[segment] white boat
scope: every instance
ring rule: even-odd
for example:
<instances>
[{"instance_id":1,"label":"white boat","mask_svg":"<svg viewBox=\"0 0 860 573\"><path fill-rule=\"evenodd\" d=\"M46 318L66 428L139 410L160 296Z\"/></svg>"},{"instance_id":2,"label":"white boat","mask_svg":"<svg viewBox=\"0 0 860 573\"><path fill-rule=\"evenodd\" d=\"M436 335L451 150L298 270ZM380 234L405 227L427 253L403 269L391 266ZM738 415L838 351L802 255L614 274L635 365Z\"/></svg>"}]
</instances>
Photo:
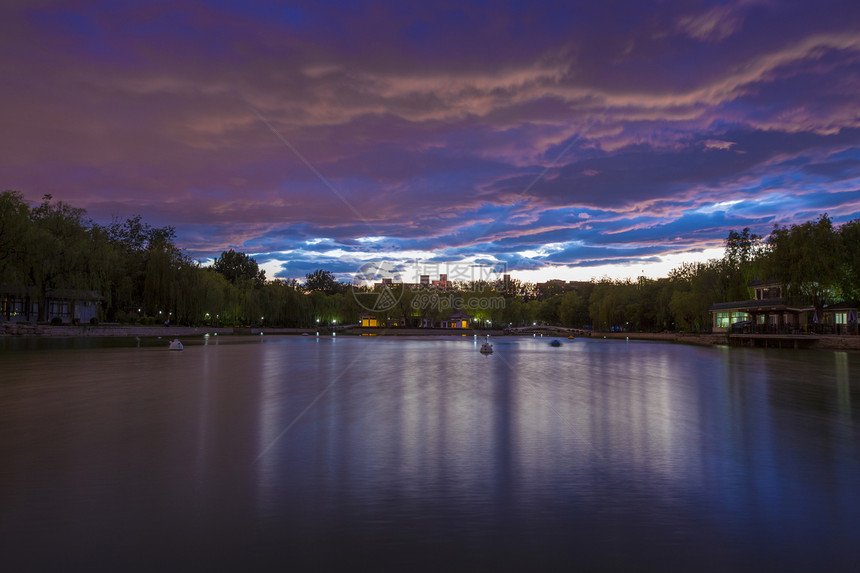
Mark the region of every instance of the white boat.
<instances>
[{"instance_id":1,"label":"white boat","mask_svg":"<svg viewBox=\"0 0 860 573\"><path fill-rule=\"evenodd\" d=\"M173 339L169 344L169 350L179 351L183 351L183 346L181 342L177 339Z\"/></svg>"},{"instance_id":2,"label":"white boat","mask_svg":"<svg viewBox=\"0 0 860 573\"><path fill-rule=\"evenodd\" d=\"M488 342L484 342L486 343L483 343L479 351L483 354L492 354L493 352L493 345Z\"/></svg>"}]
</instances>

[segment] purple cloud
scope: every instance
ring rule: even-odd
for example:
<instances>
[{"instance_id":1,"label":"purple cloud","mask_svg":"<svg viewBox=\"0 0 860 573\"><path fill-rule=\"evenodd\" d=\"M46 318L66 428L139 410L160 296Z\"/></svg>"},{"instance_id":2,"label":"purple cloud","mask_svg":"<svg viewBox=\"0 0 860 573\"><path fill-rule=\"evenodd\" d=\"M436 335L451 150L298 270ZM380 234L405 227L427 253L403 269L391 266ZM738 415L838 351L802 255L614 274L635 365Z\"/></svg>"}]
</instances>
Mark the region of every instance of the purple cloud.
<instances>
[{"instance_id":1,"label":"purple cloud","mask_svg":"<svg viewBox=\"0 0 860 573\"><path fill-rule=\"evenodd\" d=\"M859 8L842 2L781 3L744 1L696 6L683 2L564 5L531 1L491 8L452 2L417 8L384 2L359 4L330 2L301 5L179 2L169 6L128 3L7 3L0 18L1 88L0 182L35 202L45 193L87 210L97 221L140 214L153 225L175 225L181 243L194 257L209 258L228 248L242 249L279 268L279 276L301 276L313 261L339 272L370 258L505 261L512 273L548 265L578 266L643 261L686 252L693 258L720 244L730 229L750 226L760 233L828 211L837 223L858 217L860 122L856 112L860 74Z\"/></svg>"}]
</instances>

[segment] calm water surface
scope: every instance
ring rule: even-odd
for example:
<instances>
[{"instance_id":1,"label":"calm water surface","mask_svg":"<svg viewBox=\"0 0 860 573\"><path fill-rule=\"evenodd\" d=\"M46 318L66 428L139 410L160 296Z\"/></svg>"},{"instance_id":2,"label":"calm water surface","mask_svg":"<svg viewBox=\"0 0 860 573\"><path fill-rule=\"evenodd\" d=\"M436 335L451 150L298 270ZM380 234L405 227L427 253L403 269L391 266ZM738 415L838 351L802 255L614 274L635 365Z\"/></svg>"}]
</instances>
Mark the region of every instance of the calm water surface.
<instances>
[{"instance_id":1,"label":"calm water surface","mask_svg":"<svg viewBox=\"0 0 860 573\"><path fill-rule=\"evenodd\" d=\"M0 569L7 571L313 570L854 571L860 570L860 355L847 353L695 347L656 343L577 339L555 349L543 338L497 338L493 356L479 355L480 338L281 337L237 338L185 339L185 352L166 351L166 340L0 340Z\"/></svg>"}]
</instances>

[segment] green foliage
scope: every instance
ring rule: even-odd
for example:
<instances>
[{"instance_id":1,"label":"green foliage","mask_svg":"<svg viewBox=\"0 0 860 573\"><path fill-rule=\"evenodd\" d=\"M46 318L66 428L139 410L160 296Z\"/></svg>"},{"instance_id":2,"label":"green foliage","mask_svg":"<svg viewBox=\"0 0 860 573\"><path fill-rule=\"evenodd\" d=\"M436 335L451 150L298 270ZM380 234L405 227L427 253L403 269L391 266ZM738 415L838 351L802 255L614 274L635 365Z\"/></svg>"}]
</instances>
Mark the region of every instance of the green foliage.
<instances>
[{"instance_id":1,"label":"green foliage","mask_svg":"<svg viewBox=\"0 0 860 573\"><path fill-rule=\"evenodd\" d=\"M559 308L559 320L561 325L572 327L581 327L590 323L587 303L585 299L576 292L573 291L563 294Z\"/></svg>"},{"instance_id":2,"label":"green foliage","mask_svg":"<svg viewBox=\"0 0 860 573\"><path fill-rule=\"evenodd\" d=\"M629 280L621 281L614 281L604 278L596 284L590 298L589 308L594 328L601 330L609 330L613 328L635 329L637 318L641 313L641 309L637 304L637 285Z\"/></svg>"},{"instance_id":3,"label":"green foliage","mask_svg":"<svg viewBox=\"0 0 860 573\"><path fill-rule=\"evenodd\" d=\"M761 236L750 233L750 228L745 228L740 232L731 230L725 242L725 252L720 270L722 285L729 299L741 300L750 297L751 293L748 285L761 271L760 257L762 252L763 245Z\"/></svg>"},{"instance_id":4,"label":"green foliage","mask_svg":"<svg viewBox=\"0 0 860 573\"><path fill-rule=\"evenodd\" d=\"M115 318L116 322L123 324L132 324L137 322L141 319L136 313L132 312L128 312L120 310L116 313Z\"/></svg>"},{"instance_id":5,"label":"green foliage","mask_svg":"<svg viewBox=\"0 0 860 573\"><path fill-rule=\"evenodd\" d=\"M329 294L333 294L341 290L339 285L332 272L320 269L318 269L313 272L306 275L305 290L312 292L321 292Z\"/></svg>"},{"instance_id":6,"label":"green foliage","mask_svg":"<svg viewBox=\"0 0 860 573\"><path fill-rule=\"evenodd\" d=\"M21 284L25 280L28 264L27 259L33 254L30 247L31 231L29 208L20 193L13 191L6 191L0 194L0 284Z\"/></svg>"},{"instance_id":7,"label":"green foliage","mask_svg":"<svg viewBox=\"0 0 860 573\"><path fill-rule=\"evenodd\" d=\"M846 258L847 251L827 214L823 214L816 220L789 227L775 228L767 240L768 248L764 263L767 276L782 283L786 298L793 303L813 305L818 311L838 298L840 284L846 283L844 278L856 271L857 259L851 260ZM853 224L846 232L847 237L853 232Z\"/></svg>"},{"instance_id":8,"label":"green foliage","mask_svg":"<svg viewBox=\"0 0 860 573\"><path fill-rule=\"evenodd\" d=\"M171 323L220 326L251 325L306 327L320 325L357 323L362 309L330 271L319 269L307 275L304 285L293 281L267 280L254 259L239 251L224 251L209 268L190 260L177 246L173 227L151 227L136 216L101 227L88 219L84 211L46 197L32 209L17 191L0 192L0 284L32 294L44 314L45 304L41 304L49 289L81 289L98 291L105 300L100 319L125 323L160 324L169 316ZM754 277L783 282L785 296L791 301L821 308L834 300L860 300L860 219L835 228L826 214L806 223L774 229L766 241L748 229L728 233L724 258L703 263L684 263L661 280L613 281L607 279L580 285L550 284L537 301L535 285L518 281L459 283L445 290L433 290L435 305L414 305L416 295L426 293L396 284L391 289L399 303L377 317L395 319L407 326L417 326L423 318L437 321L460 309L496 326L544 323L578 327L593 324L597 330L618 327L630 331L703 330L710 326L709 306L715 302L750 299L748 284Z\"/></svg>"},{"instance_id":9,"label":"green foliage","mask_svg":"<svg viewBox=\"0 0 860 573\"><path fill-rule=\"evenodd\" d=\"M837 266L837 273L836 286L842 299L854 302L860 302L860 218L844 224L840 227L838 232L841 245L841 260Z\"/></svg>"},{"instance_id":10,"label":"green foliage","mask_svg":"<svg viewBox=\"0 0 860 573\"><path fill-rule=\"evenodd\" d=\"M248 281L252 283L256 288L262 287L265 282L265 271L259 269L257 262L246 254L231 249L221 253L221 257L215 259L213 265L213 269L224 277L233 284L237 284Z\"/></svg>"},{"instance_id":11,"label":"green foliage","mask_svg":"<svg viewBox=\"0 0 860 573\"><path fill-rule=\"evenodd\" d=\"M723 302L729 300L731 278L725 260L712 260L704 263L686 263L672 272L669 279L672 284L668 306L673 318L673 329L692 331L706 330L710 324L709 306L715 302ZM744 294L741 299L749 298Z\"/></svg>"}]
</instances>

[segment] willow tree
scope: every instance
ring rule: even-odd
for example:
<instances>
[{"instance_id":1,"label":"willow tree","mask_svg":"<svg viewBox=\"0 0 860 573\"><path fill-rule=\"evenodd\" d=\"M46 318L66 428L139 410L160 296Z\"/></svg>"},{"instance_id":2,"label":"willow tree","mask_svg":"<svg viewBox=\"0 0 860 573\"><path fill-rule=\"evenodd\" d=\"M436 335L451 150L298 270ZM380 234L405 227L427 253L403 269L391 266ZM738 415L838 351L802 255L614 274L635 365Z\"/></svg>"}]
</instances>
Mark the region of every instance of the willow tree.
<instances>
[{"instance_id":1,"label":"willow tree","mask_svg":"<svg viewBox=\"0 0 860 573\"><path fill-rule=\"evenodd\" d=\"M860 219L856 219L842 225L839 229L839 236L842 247L842 260L838 270L838 283L842 299L853 302L860 302Z\"/></svg>"},{"instance_id":2,"label":"willow tree","mask_svg":"<svg viewBox=\"0 0 860 573\"><path fill-rule=\"evenodd\" d=\"M844 254L842 243L827 214L823 214L818 219L789 227L774 228L767 240L767 250L765 260L765 268L768 276L782 283L785 298L795 303L813 305L820 314L825 305L834 300L838 289Z\"/></svg>"},{"instance_id":3,"label":"willow tree","mask_svg":"<svg viewBox=\"0 0 860 573\"><path fill-rule=\"evenodd\" d=\"M179 286L178 282L181 266L191 264L182 252L175 244L175 230L171 227L166 227L162 229L154 229L148 242L145 254L145 275L143 297L144 305L148 310L175 314Z\"/></svg>"},{"instance_id":4,"label":"willow tree","mask_svg":"<svg viewBox=\"0 0 860 573\"><path fill-rule=\"evenodd\" d=\"M711 304L727 300L728 292L726 279L727 275L724 261L716 260L704 262L685 263L668 273L672 291L669 308L673 316L676 328L692 330L705 330L710 323L710 314L708 310Z\"/></svg>"},{"instance_id":5,"label":"willow tree","mask_svg":"<svg viewBox=\"0 0 860 573\"><path fill-rule=\"evenodd\" d=\"M581 297L576 291L570 291L565 293L562 297L559 309L559 320L561 325L571 327L581 327L589 322L588 304L588 299Z\"/></svg>"},{"instance_id":6,"label":"willow tree","mask_svg":"<svg viewBox=\"0 0 860 573\"><path fill-rule=\"evenodd\" d=\"M27 274L27 258L32 255L29 251L30 231L30 209L20 193L15 191L5 191L0 194L0 285L19 286L24 284Z\"/></svg>"},{"instance_id":7,"label":"willow tree","mask_svg":"<svg viewBox=\"0 0 860 573\"><path fill-rule=\"evenodd\" d=\"M39 301L39 320L46 320L45 303L49 289L76 289L99 290L104 276L98 255L102 252L96 243L97 237L89 231L90 224L85 218L85 210L72 207L62 202L52 203L52 195L45 195L41 204L31 211L31 228L27 244L29 251L26 257L29 285L35 287Z\"/></svg>"},{"instance_id":8,"label":"willow tree","mask_svg":"<svg viewBox=\"0 0 860 573\"><path fill-rule=\"evenodd\" d=\"M725 241L725 250L721 268L725 291L725 299L730 300L740 300L750 298L749 283L760 272L759 265L760 255L763 247L761 236L750 232L748 227L739 232L732 229Z\"/></svg>"}]
</instances>

